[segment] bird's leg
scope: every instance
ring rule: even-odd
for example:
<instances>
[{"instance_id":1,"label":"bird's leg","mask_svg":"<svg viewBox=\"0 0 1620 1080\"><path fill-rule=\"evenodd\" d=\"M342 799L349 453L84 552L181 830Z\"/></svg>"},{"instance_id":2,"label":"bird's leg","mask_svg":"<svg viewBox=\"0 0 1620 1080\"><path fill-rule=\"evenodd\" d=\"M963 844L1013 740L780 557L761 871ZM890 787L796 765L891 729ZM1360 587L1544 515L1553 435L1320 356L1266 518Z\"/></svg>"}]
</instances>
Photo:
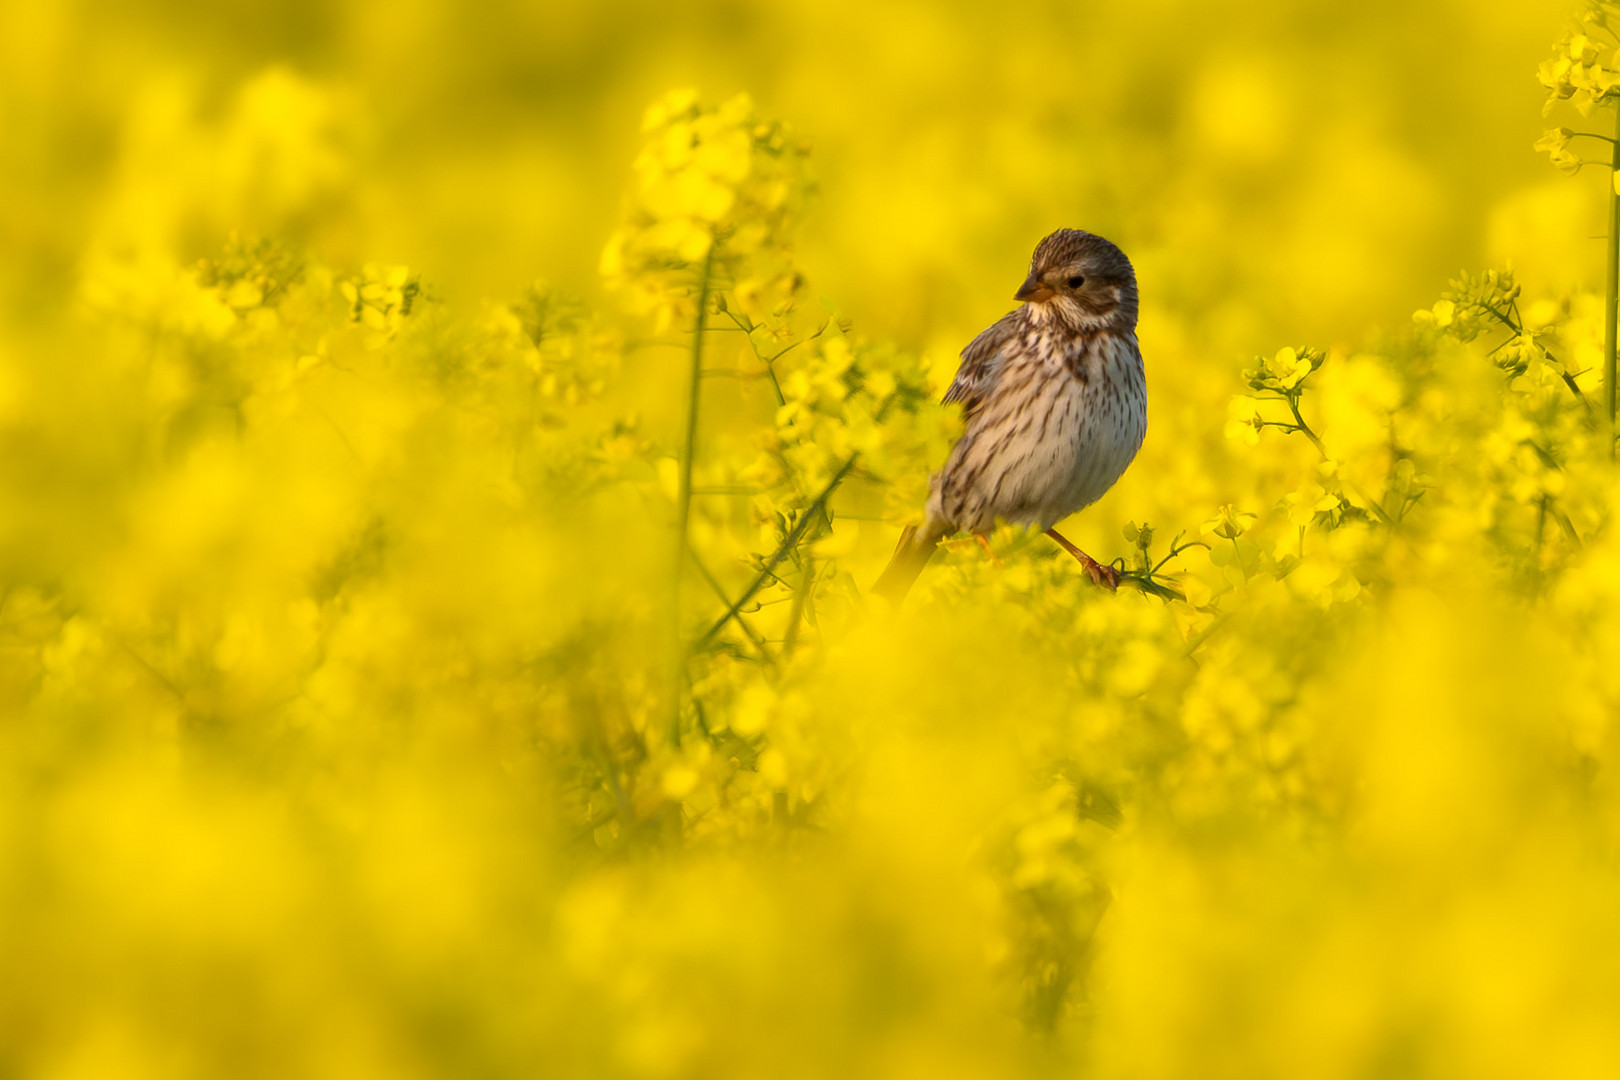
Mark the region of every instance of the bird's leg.
<instances>
[{"instance_id":1,"label":"bird's leg","mask_svg":"<svg viewBox=\"0 0 1620 1080\"><path fill-rule=\"evenodd\" d=\"M981 533L975 533L974 537L995 565L1001 565L1001 560L997 557L990 544L987 537Z\"/></svg>"},{"instance_id":2,"label":"bird's leg","mask_svg":"<svg viewBox=\"0 0 1620 1080\"><path fill-rule=\"evenodd\" d=\"M1112 591L1117 590L1121 575L1117 569L1097 562L1053 529L1047 529L1045 534L1053 539L1078 560L1094 582Z\"/></svg>"}]
</instances>

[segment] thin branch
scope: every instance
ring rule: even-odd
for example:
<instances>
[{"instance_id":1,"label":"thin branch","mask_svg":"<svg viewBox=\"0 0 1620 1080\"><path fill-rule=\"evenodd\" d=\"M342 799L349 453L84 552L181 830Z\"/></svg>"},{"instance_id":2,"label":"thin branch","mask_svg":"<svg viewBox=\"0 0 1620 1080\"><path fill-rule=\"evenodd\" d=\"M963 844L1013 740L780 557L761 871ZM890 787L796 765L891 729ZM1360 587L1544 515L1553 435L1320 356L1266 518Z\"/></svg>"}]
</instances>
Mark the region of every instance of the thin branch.
<instances>
[{"instance_id":1,"label":"thin branch","mask_svg":"<svg viewBox=\"0 0 1620 1080\"><path fill-rule=\"evenodd\" d=\"M1172 542L1171 548L1168 554L1148 572L1149 576L1156 575L1162 567L1182 553L1195 547L1202 547L1208 550L1212 550L1211 545L1206 542L1199 540L1188 541L1185 545L1180 543L1182 534L1178 534Z\"/></svg>"},{"instance_id":2,"label":"thin branch","mask_svg":"<svg viewBox=\"0 0 1620 1080\"><path fill-rule=\"evenodd\" d=\"M1523 328L1522 315L1519 313L1516 300L1512 301L1512 311L1515 318L1508 318L1491 305L1481 300L1478 305L1495 317L1512 332L1513 336L1501 342L1487 353L1487 358L1521 338L1528 336ZM1560 378L1577 399L1591 412L1591 404L1579 387L1575 376L1565 371L1560 370ZM1544 348L1542 352L1551 363L1560 364L1554 353Z\"/></svg>"},{"instance_id":3,"label":"thin branch","mask_svg":"<svg viewBox=\"0 0 1620 1080\"><path fill-rule=\"evenodd\" d=\"M1192 638L1187 644L1183 652L1183 656L1190 658L1194 652L1204 644L1213 633L1224 625L1231 616L1224 614L1217 614L1210 624Z\"/></svg>"},{"instance_id":4,"label":"thin branch","mask_svg":"<svg viewBox=\"0 0 1620 1080\"><path fill-rule=\"evenodd\" d=\"M1297 430L1307 438L1319 452L1325 461L1331 459L1321 440L1305 421L1298 406L1298 394L1291 394L1286 396L1286 400L1297 426Z\"/></svg>"},{"instance_id":5,"label":"thin branch","mask_svg":"<svg viewBox=\"0 0 1620 1080\"><path fill-rule=\"evenodd\" d=\"M809 526L820 515L832 493L854 467L857 457L851 456L804 513L746 590L714 624L693 645L694 650L704 648L761 588L775 576L775 569L797 545Z\"/></svg>"},{"instance_id":6,"label":"thin branch","mask_svg":"<svg viewBox=\"0 0 1620 1080\"><path fill-rule=\"evenodd\" d=\"M1305 435L1316 448L1324 461L1332 460L1320 438L1310 428L1305 422L1299 409L1297 395L1290 395L1287 399L1288 404L1300 432ZM1347 479L1341 478L1349 489L1367 504L1365 509L1370 510L1385 526L1393 526L1394 522L1379 502L1370 498L1360 487Z\"/></svg>"},{"instance_id":7,"label":"thin branch","mask_svg":"<svg viewBox=\"0 0 1620 1080\"><path fill-rule=\"evenodd\" d=\"M1615 191L1612 185L1608 193L1609 219L1606 252L1603 394L1604 410L1608 425L1610 459L1615 456L1614 437L1616 424L1617 336L1617 320L1620 316L1620 192ZM1616 106L1616 133L1611 162L1611 168L1620 174L1620 106Z\"/></svg>"},{"instance_id":8,"label":"thin branch","mask_svg":"<svg viewBox=\"0 0 1620 1080\"><path fill-rule=\"evenodd\" d=\"M795 591L783 645L784 653L789 656L794 652L807 601L814 582L815 574L815 559L806 552L803 562L803 573L799 586Z\"/></svg>"},{"instance_id":9,"label":"thin branch","mask_svg":"<svg viewBox=\"0 0 1620 1080\"><path fill-rule=\"evenodd\" d=\"M1583 543L1573 524L1566 514L1554 504L1549 508L1554 519L1563 529L1577 548L1584 547Z\"/></svg>"},{"instance_id":10,"label":"thin branch","mask_svg":"<svg viewBox=\"0 0 1620 1080\"><path fill-rule=\"evenodd\" d=\"M113 641L132 659L149 674L171 695L183 705L186 697L185 692L168 676L154 664L149 661L119 634L109 634Z\"/></svg>"},{"instance_id":11,"label":"thin branch","mask_svg":"<svg viewBox=\"0 0 1620 1080\"><path fill-rule=\"evenodd\" d=\"M770 651L762 636L749 625L739 612L733 616L735 622L760 653L762 658L774 669L778 667L777 661ZM723 604L730 604L730 600L723 587L698 557L695 551L688 547L688 557L701 576Z\"/></svg>"},{"instance_id":12,"label":"thin branch","mask_svg":"<svg viewBox=\"0 0 1620 1080\"><path fill-rule=\"evenodd\" d=\"M689 519L693 468L698 427L704 334L707 327L707 311L713 255L712 244L701 272L691 351L691 363L688 404L680 468L677 504L677 579L680 555L686 550Z\"/></svg>"},{"instance_id":13,"label":"thin branch","mask_svg":"<svg viewBox=\"0 0 1620 1080\"><path fill-rule=\"evenodd\" d=\"M673 655L675 670L670 687L671 714L669 718L669 728L672 745L679 746L681 741L680 723L684 673L681 645L682 578L687 551L692 493L692 479L698 431L702 378L703 349L715 248L712 241L701 270L691 345L686 422L679 468L673 570L670 583L670 612Z\"/></svg>"},{"instance_id":14,"label":"thin branch","mask_svg":"<svg viewBox=\"0 0 1620 1080\"><path fill-rule=\"evenodd\" d=\"M1143 592L1160 597L1161 599L1186 601L1186 594L1153 579L1150 575L1142 574L1124 569L1121 565L1114 568L1118 570L1120 583L1129 583Z\"/></svg>"}]
</instances>

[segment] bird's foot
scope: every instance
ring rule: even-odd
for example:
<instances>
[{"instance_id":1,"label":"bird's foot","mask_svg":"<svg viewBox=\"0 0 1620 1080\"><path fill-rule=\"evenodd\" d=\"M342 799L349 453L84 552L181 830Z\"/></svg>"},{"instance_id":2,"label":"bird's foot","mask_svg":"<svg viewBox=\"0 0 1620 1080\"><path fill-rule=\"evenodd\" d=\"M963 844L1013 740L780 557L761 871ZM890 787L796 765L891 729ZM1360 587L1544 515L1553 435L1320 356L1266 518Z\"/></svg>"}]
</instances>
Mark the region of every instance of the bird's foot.
<instances>
[{"instance_id":1,"label":"bird's foot","mask_svg":"<svg viewBox=\"0 0 1620 1080\"><path fill-rule=\"evenodd\" d=\"M1079 561L1087 574L1095 583L1112 591L1117 591L1121 578L1121 571L1111 566L1101 564L1085 553L1053 529L1047 529L1046 533Z\"/></svg>"},{"instance_id":2,"label":"bird's foot","mask_svg":"<svg viewBox=\"0 0 1620 1080\"><path fill-rule=\"evenodd\" d=\"M1112 566L1099 563L1086 556L1082 561L1083 567L1090 578L1097 584L1106 588L1110 591L1117 591L1121 578L1121 572Z\"/></svg>"}]
</instances>

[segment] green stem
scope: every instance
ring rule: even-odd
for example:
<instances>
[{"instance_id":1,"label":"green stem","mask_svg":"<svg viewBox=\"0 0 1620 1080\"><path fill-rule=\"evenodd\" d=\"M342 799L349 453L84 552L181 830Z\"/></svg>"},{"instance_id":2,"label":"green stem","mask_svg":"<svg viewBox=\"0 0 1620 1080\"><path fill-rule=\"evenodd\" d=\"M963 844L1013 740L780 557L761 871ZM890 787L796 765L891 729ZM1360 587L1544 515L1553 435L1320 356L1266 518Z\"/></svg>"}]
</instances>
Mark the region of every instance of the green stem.
<instances>
[{"instance_id":1,"label":"green stem","mask_svg":"<svg viewBox=\"0 0 1620 1080\"><path fill-rule=\"evenodd\" d=\"M700 274L696 313L691 348L688 406L681 459L677 503L676 538L676 595L679 595L680 570L685 558L692 491L692 478L698 424L704 336L707 328L707 309L710 287L713 256L712 243Z\"/></svg>"},{"instance_id":2,"label":"green stem","mask_svg":"<svg viewBox=\"0 0 1620 1080\"><path fill-rule=\"evenodd\" d=\"M1239 564L1240 568L1246 578L1250 576L1236 536L1228 537L1234 548L1235 555Z\"/></svg>"},{"instance_id":3,"label":"green stem","mask_svg":"<svg viewBox=\"0 0 1620 1080\"><path fill-rule=\"evenodd\" d=\"M673 649L672 656L669 729L672 744L680 746L680 717L684 694L685 662L681 628L682 584L687 554L693 468L698 427L704 336L707 326L707 309L711 283L714 248L712 241L699 275L697 304L692 337L687 416L679 468L674 558L670 588L670 613Z\"/></svg>"},{"instance_id":4,"label":"green stem","mask_svg":"<svg viewBox=\"0 0 1620 1080\"><path fill-rule=\"evenodd\" d=\"M1205 643L1218 629L1222 628L1230 616L1223 614L1217 614L1210 624L1192 638L1185 647L1182 656L1191 657L1195 651Z\"/></svg>"},{"instance_id":5,"label":"green stem","mask_svg":"<svg viewBox=\"0 0 1620 1080\"><path fill-rule=\"evenodd\" d=\"M1617 335L1617 319L1620 315L1620 194L1615 191L1614 178L1620 175L1620 102L1616 106L1616 139L1611 160L1611 182L1608 194L1609 216L1606 256L1605 325L1603 395L1608 428L1610 459L1614 458L1614 441L1616 417Z\"/></svg>"},{"instance_id":6,"label":"green stem","mask_svg":"<svg viewBox=\"0 0 1620 1080\"><path fill-rule=\"evenodd\" d=\"M808 598L815 579L815 567L813 555L806 551L803 560L803 571L799 587L795 592L790 612L788 625L783 644L783 652L789 656L793 654Z\"/></svg>"},{"instance_id":7,"label":"green stem","mask_svg":"<svg viewBox=\"0 0 1620 1080\"><path fill-rule=\"evenodd\" d=\"M774 578L775 569L797 545L809 526L820 519L820 515L833 492L856 464L856 456L848 459L799 520L745 591L695 644L694 649L700 649L707 645L759 590Z\"/></svg>"},{"instance_id":8,"label":"green stem","mask_svg":"<svg viewBox=\"0 0 1620 1080\"><path fill-rule=\"evenodd\" d=\"M1324 460L1331 460L1322 441L1304 420L1298 405L1298 397L1294 394L1286 395L1286 401L1294 418L1297 430L1305 436L1318 451Z\"/></svg>"},{"instance_id":9,"label":"green stem","mask_svg":"<svg viewBox=\"0 0 1620 1080\"><path fill-rule=\"evenodd\" d=\"M1318 451L1324 462L1332 460L1322 441L1304 420L1298 405L1297 395L1288 395L1286 401L1296 422L1297 430L1304 435ZM1340 477L1353 494L1360 498L1367 504L1366 509L1370 510L1384 525L1388 526L1393 524L1387 512L1378 501L1372 499L1357 485L1351 482L1346 478Z\"/></svg>"},{"instance_id":10,"label":"green stem","mask_svg":"<svg viewBox=\"0 0 1620 1080\"><path fill-rule=\"evenodd\" d=\"M771 668L776 669L778 665L767 644L757 631L753 629L741 615L737 614L733 617L738 626L754 645L761 657ZM722 604L730 605L730 600L721 585L696 554L688 549L687 553L693 565L708 584Z\"/></svg>"}]
</instances>

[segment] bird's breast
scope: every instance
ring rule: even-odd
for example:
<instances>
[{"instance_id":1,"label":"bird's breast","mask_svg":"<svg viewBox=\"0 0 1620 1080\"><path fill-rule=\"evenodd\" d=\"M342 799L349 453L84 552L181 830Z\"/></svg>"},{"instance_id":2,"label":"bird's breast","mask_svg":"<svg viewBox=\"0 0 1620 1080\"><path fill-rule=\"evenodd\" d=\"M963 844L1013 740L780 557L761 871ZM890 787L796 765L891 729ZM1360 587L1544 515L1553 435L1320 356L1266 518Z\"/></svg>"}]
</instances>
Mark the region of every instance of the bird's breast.
<instances>
[{"instance_id":1,"label":"bird's breast","mask_svg":"<svg viewBox=\"0 0 1620 1080\"><path fill-rule=\"evenodd\" d=\"M954 451L940 480L941 509L957 527L977 531L990 528L995 518L1048 527L1101 497L1118 479L1134 457L1146 434L1146 382L1134 334L1056 335L1027 329L1009 353L1000 378Z\"/></svg>"}]
</instances>

